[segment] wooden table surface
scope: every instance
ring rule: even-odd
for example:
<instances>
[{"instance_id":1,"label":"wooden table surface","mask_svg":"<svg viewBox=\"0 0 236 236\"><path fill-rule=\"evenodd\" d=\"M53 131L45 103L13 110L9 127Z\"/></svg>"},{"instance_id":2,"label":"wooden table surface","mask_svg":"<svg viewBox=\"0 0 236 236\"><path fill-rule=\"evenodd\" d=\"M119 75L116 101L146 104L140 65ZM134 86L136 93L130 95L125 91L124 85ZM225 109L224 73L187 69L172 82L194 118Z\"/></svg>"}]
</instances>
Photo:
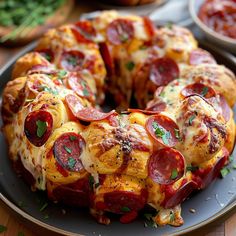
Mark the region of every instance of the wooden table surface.
<instances>
[{"instance_id":1,"label":"wooden table surface","mask_svg":"<svg viewBox=\"0 0 236 236\"><path fill-rule=\"evenodd\" d=\"M0 202L0 225L6 226L7 230L3 233L0 233L1 236L39 236L43 235L46 236L46 234L51 235L51 232L46 233L42 233L37 229L30 229L26 226L14 215ZM195 236L236 236L236 211L230 213L210 225L192 233L188 235ZM68 22L72 22L77 20L79 16L82 12L88 12L94 10L98 7L92 1L88 4L82 3L77 1L76 5L73 11L68 20ZM10 48L0 46L0 68L14 55L22 49L22 47Z\"/></svg>"}]
</instances>

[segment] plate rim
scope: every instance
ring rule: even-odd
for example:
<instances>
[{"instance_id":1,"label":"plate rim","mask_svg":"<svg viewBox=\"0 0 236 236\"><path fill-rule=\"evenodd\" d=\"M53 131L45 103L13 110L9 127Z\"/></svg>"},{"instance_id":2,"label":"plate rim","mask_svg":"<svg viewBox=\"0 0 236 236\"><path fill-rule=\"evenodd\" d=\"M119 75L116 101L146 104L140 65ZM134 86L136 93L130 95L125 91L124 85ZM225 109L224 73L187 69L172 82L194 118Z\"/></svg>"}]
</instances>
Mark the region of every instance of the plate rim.
<instances>
[{"instance_id":1,"label":"plate rim","mask_svg":"<svg viewBox=\"0 0 236 236\"><path fill-rule=\"evenodd\" d=\"M2 192L2 190L0 190L0 201L11 210L21 217L28 221L33 223L40 227L41 227L50 231L64 235L77 236L84 236L83 234L75 233L53 226L38 219L26 212L20 208L6 197ZM232 210L236 207L236 197L234 200L218 212L207 219L184 229L179 230L173 233L165 233L165 235L177 236L177 235L189 233L196 230L201 228L215 221L226 214ZM27 45L21 50L12 57L4 64L0 70L0 78L4 72L9 69L17 59L34 48L36 46L37 42L38 41L33 41L33 42ZM227 57L234 63L236 64L236 59L233 55L228 52L221 49L215 47L204 42L202 44L210 48L220 54L224 54ZM199 39L197 39L199 43L201 43ZM158 229L157 232L158 234Z\"/></svg>"}]
</instances>

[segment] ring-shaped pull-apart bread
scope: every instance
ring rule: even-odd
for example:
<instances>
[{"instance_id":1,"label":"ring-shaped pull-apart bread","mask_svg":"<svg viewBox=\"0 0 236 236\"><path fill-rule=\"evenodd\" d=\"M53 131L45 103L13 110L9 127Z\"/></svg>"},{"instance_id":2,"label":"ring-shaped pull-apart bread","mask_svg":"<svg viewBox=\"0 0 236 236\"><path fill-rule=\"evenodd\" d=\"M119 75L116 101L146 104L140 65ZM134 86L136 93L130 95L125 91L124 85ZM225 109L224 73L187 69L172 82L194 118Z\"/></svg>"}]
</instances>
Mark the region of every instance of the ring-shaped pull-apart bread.
<instances>
[{"instance_id":1,"label":"ring-shaped pull-apart bread","mask_svg":"<svg viewBox=\"0 0 236 236\"><path fill-rule=\"evenodd\" d=\"M39 41L34 51L26 54L17 61L13 69L12 80L8 82L4 90L2 103L3 131L9 146L9 155L17 172L22 175L34 190L46 190L50 200L78 207L89 207L92 215L102 224L109 224L110 220L106 213L111 212L120 215L121 223L129 223L137 217L140 210L156 212L149 217L160 226L168 224L176 226L183 224L180 204L194 191L205 188L218 176L222 167L228 163L229 154L233 151L235 136L235 125L232 108L236 100L236 84L234 74L222 65L218 65L212 55L203 49L198 48L197 43L192 34L186 29L176 26L156 28L148 18L128 15L122 16L113 11L106 11L90 21L85 20L72 24L49 30ZM117 109L109 112L102 112L105 103L116 103ZM134 104L133 100L139 108L127 108Z\"/></svg>"}]
</instances>

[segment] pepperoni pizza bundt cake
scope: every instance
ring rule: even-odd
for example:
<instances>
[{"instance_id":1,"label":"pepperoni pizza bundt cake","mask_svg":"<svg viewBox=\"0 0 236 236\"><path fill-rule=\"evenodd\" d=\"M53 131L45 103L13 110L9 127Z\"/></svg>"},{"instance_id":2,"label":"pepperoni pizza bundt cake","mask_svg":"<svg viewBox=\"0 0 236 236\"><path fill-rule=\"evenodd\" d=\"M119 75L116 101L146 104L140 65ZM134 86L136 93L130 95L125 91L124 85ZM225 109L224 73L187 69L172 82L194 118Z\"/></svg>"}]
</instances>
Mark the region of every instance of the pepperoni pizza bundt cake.
<instances>
[{"instance_id":1,"label":"pepperoni pizza bundt cake","mask_svg":"<svg viewBox=\"0 0 236 236\"><path fill-rule=\"evenodd\" d=\"M91 213L101 224L109 224L108 212L119 214L121 223L129 223L137 217L140 211L146 213L150 211L149 218L159 225L169 224L175 226L183 224L180 204L194 191L203 189L217 177L222 167L228 163L228 158L234 147L235 125L231 108L236 100L236 86L234 74L224 66L218 65L213 57L206 51L197 47L197 43L193 36L187 29L176 26L156 28L148 18L136 16L122 16L113 11L107 11L90 21L82 21L50 30L40 39L34 51L28 53L16 62L12 75L12 80L8 82L3 92L2 115L4 123L3 130L9 145L9 154L16 170L36 190L45 190L51 200L78 207L89 207ZM113 98L118 109L107 112L102 112L104 101ZM131 104L136 104L138 108L128 109Z\"/></svg>"}]
</instances>

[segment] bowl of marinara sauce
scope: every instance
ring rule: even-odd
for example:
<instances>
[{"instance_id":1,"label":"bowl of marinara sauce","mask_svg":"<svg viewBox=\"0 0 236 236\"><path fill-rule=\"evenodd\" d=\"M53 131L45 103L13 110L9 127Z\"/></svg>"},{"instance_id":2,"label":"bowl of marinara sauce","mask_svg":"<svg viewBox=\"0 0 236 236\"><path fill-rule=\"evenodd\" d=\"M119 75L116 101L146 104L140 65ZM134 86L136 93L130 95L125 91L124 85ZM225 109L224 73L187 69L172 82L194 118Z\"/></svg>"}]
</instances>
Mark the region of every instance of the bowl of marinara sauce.
<instances>
[{"instance_id":1,"label":"bowl of marinara sauce","mask_svg":"<svg viewBox=\"0 0 236 236\"><path fill-rule=\"evenodd\" d=\"M228 51L236 53L236 0L189 0L189 7L190 13L194 21L210 41L228 50Z\"/></svg>"}]
</instances>

